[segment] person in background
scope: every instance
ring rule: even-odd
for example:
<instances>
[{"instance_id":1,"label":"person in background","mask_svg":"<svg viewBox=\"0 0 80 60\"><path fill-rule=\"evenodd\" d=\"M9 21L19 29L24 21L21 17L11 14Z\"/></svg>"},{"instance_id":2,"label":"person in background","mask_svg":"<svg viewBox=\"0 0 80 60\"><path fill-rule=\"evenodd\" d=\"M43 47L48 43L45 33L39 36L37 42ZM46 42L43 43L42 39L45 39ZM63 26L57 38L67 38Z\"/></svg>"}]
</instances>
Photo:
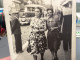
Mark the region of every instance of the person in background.
<instances>
[{"instance_id":1,"label":"person in background","mask_svg":"<svg viewBox=\"0 0 80 60\"><path fill-rule=\"evenodd\" d=\"M68 14L67 14L63 16L64 20L63 25L63 47L65 51L68 51L68 44L69 46L70 51L71 49L71 35L72 31L71 33L72 29L72 13ZM69 3L67 8L69 9L72 10L72 4ZM72 12L73 11L71 11L71 12Z\"/></svg>"},{"instance_id":2,"label":"person in background","mask_svg":"<svg viewBox=\"0 0 80 60\"><path fill-rule=\"evenodd\" d=\"M69 54L67 53L70 52L71 55L71 39L72 39L72 36L71 35L72 35L72 2L70 1L70 3L68 2L66 4L62 5L62 10L64 10L65 9L65 11L63 11L63 14L64 14L63 19L65 20L63 21L63 48L65 53L65 58L66 60L70 60L67 58ZM67 12L66 14L65 12ZM70 55L70 57L72 56ZM71 59L71 58L70 58Z\"/></svg>"},{"instance_id":3,"label":"person in background","mask_svg":"<svg viewBox=\"0 0 80 60\"><path fill-rule=\"evenodd\" d=\"M18 19L19 19L19 14L18 13L20 12L16 11L13 11L11 15L11 22L10 20L12 34L14 34L15 40L16 49L16 53L22 53L23 52L22 49L22 45L21 34L20 23Z\"/></svg>"}]
</instances>

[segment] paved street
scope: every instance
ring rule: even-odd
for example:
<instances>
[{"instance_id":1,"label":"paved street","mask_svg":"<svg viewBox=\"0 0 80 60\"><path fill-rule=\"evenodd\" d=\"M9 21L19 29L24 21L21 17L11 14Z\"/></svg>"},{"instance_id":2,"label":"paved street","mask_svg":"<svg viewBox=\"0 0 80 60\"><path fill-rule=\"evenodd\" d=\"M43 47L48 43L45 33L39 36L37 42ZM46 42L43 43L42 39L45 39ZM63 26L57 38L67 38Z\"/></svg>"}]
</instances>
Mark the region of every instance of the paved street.
<instances>
[{"instance_id":1,"label":"paved street","mask_svg":"<svg viewBox=\"0 0 80 60\"><path fill-rule=\"evenodd\" d=\"M27 44L26 43L29 37L30 27L29 26L21 26L21 32L22 32L22 43L23 45L26 44L26 46L25 46L23 51L25 51L23 53L17 54L17 56L15 60L27 60L28 59L28 60L33 60L33 58L32 55L30 55L29 53L27 53L26 48L27 48ZM58 58L59 58L59 60L65 60L65 54L63 49L63 41L61 41L60 49L58 50ZM51 53L50 52L49 49L45 51L45 54L44 54L44 60L52 60ZM67 52L66 55L68 59L66 59L66 60L70 60L70 56L72 56L70 55L70 51ZM38 60L40 60L40 55L38 55ZM15 45L14 45L14 51L15 51ZM12 40L15 41L15 40ZM13 39L14 39L14 38Z\"/></svg>"}]
</instances>

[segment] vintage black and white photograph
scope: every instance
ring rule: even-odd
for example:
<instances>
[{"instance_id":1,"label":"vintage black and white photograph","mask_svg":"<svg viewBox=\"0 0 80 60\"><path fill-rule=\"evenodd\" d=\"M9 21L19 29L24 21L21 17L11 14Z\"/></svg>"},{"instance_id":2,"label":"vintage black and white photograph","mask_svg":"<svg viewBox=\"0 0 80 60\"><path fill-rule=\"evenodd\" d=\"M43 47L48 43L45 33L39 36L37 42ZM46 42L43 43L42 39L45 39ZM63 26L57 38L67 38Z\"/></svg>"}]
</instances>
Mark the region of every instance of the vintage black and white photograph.
<instances>
[{"instance_id":1,"label":"vintage black and white photograph","mask_svg":"<svg viewBox=\"0 0 80 60\"><path fill-rule=\"evenodd\" d=\"M9 20L8 20L10 25L11 37L12 37L11 41L13 41L9 44L12 44L11 50L12 48L13 50L12 49L14 56L11 57L14 57L14 60L28 60L26 59L33 60L71 60L72 43L71 40L72 42L72 2L74 1L70 0L11 0L11 1L9 0L8 6L7 10L6 9L5 11L9 16ZM7 5L6 2L5 4ZM8 12L6 12L7 11L8 10Z\"/></svg>"}]
</instances>

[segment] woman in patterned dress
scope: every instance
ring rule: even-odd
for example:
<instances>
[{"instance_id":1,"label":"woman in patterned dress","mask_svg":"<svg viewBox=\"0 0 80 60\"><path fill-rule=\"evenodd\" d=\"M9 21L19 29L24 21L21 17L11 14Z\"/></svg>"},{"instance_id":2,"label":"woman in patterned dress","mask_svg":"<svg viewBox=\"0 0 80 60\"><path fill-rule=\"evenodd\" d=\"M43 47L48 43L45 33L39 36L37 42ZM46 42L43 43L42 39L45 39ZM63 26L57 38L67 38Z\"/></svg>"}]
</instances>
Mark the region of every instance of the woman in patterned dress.
<instances>
[{"instance_id":1,"label":"woman in patterned dress","mask_svg":"<svg viewBox=\"0 0 80 60\"><path fill-rule=\"evenodd\" d=\"M31 19L31 24L30 22L31 29L31 33L29 37L30 38L29 41L31 48L31 52L29 52L33 55L34 59L35 60L37 60L37 54L39 54L40 52L41 56L41 60L45 60L43 58L45 50L47 46L46 37L45 38L45 33L44 33L46 29L46 20L45 19L41 17L42 13L42 10L40 8L36 8L35 11L35 17Z\"/></svg>"}]
</instances>

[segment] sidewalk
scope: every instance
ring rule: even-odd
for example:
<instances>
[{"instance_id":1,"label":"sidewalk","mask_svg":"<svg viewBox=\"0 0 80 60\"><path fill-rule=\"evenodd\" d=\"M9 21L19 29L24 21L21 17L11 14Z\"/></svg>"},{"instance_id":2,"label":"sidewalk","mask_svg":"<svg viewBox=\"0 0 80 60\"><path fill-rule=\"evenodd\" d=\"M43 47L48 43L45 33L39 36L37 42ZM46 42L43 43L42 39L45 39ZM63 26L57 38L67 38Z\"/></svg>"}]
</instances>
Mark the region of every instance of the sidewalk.
<instances>
[{"instance_id":1,"label":"sidewalk","mask_svg":"<svg viewBox=\"0 0 80 60\"><path fill-rule=\"evenodd\" d=\"M34 60L32 56L32 54L31 56L28 52L27 54L26 48L27 48L26 46L23 53L18 54L17 58L14 60L28 60L26 59L30 60ZM65 56L64 53L65 55L63 48L63 42L61 42L61 45L59 50L58 51L58 57L59 59L57 60L65 60ZM46 50L44 56L44 60L52 60L51 57L52 59L50 51L48 50L50 49ZM68 50L67 55L68 60L70 60L70 52ZM40 60L40 53L38 56L38 60Z\"/></svg>"}]
</instances>

